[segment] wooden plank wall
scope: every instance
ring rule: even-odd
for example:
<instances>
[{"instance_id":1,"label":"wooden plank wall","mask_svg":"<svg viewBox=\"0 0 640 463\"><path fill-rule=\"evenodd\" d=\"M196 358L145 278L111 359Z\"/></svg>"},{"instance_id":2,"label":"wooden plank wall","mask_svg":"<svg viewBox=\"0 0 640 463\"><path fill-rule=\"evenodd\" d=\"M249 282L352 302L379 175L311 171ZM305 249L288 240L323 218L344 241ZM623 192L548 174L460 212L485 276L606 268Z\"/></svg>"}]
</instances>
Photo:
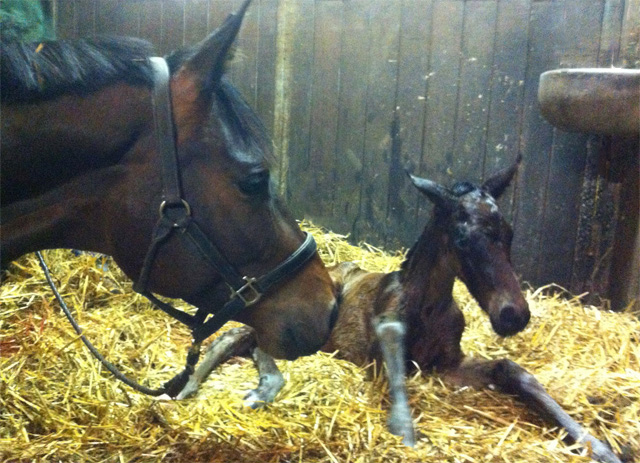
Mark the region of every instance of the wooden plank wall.
<instances>
[{"instance_id":1,"label":"wooden plank wall","mask_svg":"<svg viewBox=\"0 0 640 463\"><path fill-rule=\"evenodd\" d=\"M355 242L363 240L392 249L413 243L430 214L430 205L411 188L403 169L448 184L460 178L477 182L510 163L521 153L525 159L514 186L501 198L501 206L515 227L513 256L518 272L535 285L553 282L579 291L606 257L593 249L611 244L616 230L592 229L616 223L615 188L607 184L599 156L609 146L603 138L557 131L542 118L536 104L539 73L561 67L640 63L638 47L640 0L254 0L243 25L231 77L274 134L275 108L286 108L284 132L275 142L283 148L281 189L296 216L309 218L339 233L349 233ZM101 33L135 35L151 40L161 54L201 39L241 4L239 0L57 0L58 37L73 37ZM277 56L279 40L290 40L286 56ZM596 210L600 211L600 223L591 223ZM277 63L286 63L287 73L277 69ZM603 203L602 191L611 196ZM286 27L277 23L287 17Z\"/></svg>"}]
</instances>

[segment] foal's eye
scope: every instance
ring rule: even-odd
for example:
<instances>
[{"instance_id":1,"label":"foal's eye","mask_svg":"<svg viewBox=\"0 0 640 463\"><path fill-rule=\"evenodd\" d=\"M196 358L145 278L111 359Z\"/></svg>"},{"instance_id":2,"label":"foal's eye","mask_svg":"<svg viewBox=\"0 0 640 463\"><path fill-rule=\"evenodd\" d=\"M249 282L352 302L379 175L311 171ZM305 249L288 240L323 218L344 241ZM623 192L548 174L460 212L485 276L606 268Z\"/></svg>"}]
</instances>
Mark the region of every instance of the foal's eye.
<instances>
[{"instance_id":1,"label":"foal's eye","mask_svg":"<svg viewBox=\"0 0 640 463\"><path fill-rule=\"evenodd\" d=\"M249 196L267 195L269 190L270 177L268 171L264 171L251 174L244 179L238 182L239 189L245 194Z\"/></svg>"}]
</instances>

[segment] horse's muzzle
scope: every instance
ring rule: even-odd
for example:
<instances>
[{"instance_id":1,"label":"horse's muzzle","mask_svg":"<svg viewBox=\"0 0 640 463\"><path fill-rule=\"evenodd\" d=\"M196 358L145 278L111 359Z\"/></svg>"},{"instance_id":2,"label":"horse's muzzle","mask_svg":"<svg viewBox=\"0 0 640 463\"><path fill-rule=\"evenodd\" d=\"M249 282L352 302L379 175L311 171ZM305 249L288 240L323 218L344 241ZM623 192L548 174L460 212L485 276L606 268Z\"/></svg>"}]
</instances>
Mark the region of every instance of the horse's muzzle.
<instances>
[{"instance_id":1,"label":"horse's muzzle","mask_svg":"<svg viewBox=\"0 0 640 463\"><path fill-rule=\"evenodd\" d=\"M285 355L283 356L288 360L293 360L302 356L312 355L321 349L327 342L338 317L338 304L334 303L328 322L328 326L324 328L327 335L319 338L317 331L312 329L306 325L297 323L285 329L281 337L281 343Z\"/></svg>"}]
</instances>

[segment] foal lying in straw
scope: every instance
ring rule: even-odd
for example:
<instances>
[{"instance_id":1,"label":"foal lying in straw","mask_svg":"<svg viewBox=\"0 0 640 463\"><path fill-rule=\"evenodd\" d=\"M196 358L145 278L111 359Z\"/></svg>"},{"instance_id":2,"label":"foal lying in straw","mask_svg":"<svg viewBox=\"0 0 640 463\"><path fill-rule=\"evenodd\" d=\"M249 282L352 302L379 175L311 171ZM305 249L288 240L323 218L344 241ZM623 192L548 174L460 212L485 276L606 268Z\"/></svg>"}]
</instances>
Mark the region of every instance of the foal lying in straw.
<instances>
[{"instance_id":1,"label":"foal lying in straw","mask_svg":"<svg viewBox=\"0 0 640 463\"><path fill-rule=\"evenodd\" d=\"M391 403L388 425L392 433L402 436L405 444L413 446L416 441L405 385L405 368L417 366L424 372L436 369L445 380L459 386L487 387L517 396L527 406L567 432L570 438L589 447L593 458L606 463L621 463L609 447L591 435L567 414L534 377L517 364L507 359L489 361L465 359L460 344L465 323L463 315L453 299L452 293L455 277L461 279L489 317L494 331L501 336L512 336L524 329L530 318L529 307L522 294L510 261L512 230L501 214L495 201L506 189L518 167L517 163L497 173L480 187L461 181L449 189L428 180L411 176L413 183L435 205L433 215L419 239L410 250L400 270L389 273L370 273L347 261L328 269L341 294L339 317L329 341L321 350L328 352L337 351L337 357L362 365L384 361L388 377ZM259 386L247 396L248 403L255 408L272 401L285 382L272 358L257 349L251 328L231 329L212 344L203 361L178 398L192 395L211 371L232 356L251 354L260 376Z\"/></svg>"}]
</instances>

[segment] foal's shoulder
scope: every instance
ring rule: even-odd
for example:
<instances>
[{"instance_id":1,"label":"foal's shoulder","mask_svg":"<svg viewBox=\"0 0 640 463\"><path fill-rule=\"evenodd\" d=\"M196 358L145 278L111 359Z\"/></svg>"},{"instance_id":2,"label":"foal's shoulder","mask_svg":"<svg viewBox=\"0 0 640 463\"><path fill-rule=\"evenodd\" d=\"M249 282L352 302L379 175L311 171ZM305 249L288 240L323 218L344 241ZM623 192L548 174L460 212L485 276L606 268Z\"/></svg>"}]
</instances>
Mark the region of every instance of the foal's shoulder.
<instances>
[{"instance_id":1,"label":"foal's shoulder","mask_svg":"<svg viewBox=\"0 0 640 463\"><path fill-rule=\"evenodd\" d=\"M361 276L370 272L368 272L360 268L356 263L352 262L342 262L329 267L328 266L328 271L335 285L344 285L346 282L351 281L358 276Z\"/></svg>"}]
</instances>

